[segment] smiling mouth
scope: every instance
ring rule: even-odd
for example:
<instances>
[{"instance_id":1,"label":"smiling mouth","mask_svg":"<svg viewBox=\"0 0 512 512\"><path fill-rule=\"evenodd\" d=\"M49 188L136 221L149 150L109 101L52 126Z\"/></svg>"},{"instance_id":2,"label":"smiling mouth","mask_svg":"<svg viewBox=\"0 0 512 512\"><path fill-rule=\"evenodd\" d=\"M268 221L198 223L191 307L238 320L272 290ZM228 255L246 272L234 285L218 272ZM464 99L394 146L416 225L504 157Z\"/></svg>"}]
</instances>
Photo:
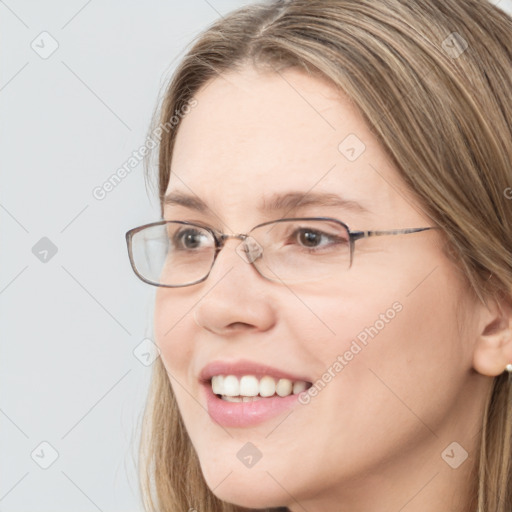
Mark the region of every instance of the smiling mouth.
<instances>
[{"instance_id":1,"label":"smiling mouth","mask_svg":"<svg viewBox=\"0 0 512 512\"><path fill-rule=\"evenodd\" d=\"M216 375L211 378L210 384L214 394L219 398L225 401L232 402L251 402L273 397L286 397L290 395L298 394L310 388L313 383L300 380L294 381L284 378L277 379L267 375L260 378L253 375L245 375L240 377L233 375Z\"/></svg>"}]
</instances>

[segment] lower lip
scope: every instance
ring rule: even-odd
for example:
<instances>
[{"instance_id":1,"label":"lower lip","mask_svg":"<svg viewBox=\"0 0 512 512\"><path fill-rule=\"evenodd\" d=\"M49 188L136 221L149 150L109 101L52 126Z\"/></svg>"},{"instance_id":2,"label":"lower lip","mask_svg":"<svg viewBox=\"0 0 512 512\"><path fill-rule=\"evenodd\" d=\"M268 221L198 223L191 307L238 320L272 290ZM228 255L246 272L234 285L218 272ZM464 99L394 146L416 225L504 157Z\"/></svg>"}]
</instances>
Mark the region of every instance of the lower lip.
<instances>
[{"instance_id":1,"label":"lower lip","mask_svg":"<svg viewBox=\"0 0 512 512\"><path fill-rule=\"evenodd\" d=\"M280 414L285 411L290 409L298 403L299 394L292 394L284 397L275 396L249 402L229 402L222 399L213 393L210 383L203 384L205 390L208 413L213 421L225 427L247 427L261 423Z\"/></svg>"}]
</instances>

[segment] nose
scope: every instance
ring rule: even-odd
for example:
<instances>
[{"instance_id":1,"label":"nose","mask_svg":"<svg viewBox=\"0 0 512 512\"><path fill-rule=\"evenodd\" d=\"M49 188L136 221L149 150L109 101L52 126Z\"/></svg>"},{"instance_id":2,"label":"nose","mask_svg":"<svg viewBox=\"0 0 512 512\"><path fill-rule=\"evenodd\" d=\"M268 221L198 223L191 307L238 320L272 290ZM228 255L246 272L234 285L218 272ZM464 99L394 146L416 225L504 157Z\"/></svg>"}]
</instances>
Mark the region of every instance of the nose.
<instances>
[{"instance_id":1,"label":"nose","mask_svg":"<svg viewBox=\"0 0 512 512\"><path fill-rule=\"evenodd\" d=\"M217 257L214 265L206 281L201 284L201 289L208 288L206 294L201 293L204 298L197 303L194 312L194 320L198 326L218 335L228 335L243 331L252 331L256 332L269 330L275 324L276 316L272 298L276 285L262 277L250 262L250 256L244 248L243 242L236 240L227 240Z\"/></svg>"}]
</instances>

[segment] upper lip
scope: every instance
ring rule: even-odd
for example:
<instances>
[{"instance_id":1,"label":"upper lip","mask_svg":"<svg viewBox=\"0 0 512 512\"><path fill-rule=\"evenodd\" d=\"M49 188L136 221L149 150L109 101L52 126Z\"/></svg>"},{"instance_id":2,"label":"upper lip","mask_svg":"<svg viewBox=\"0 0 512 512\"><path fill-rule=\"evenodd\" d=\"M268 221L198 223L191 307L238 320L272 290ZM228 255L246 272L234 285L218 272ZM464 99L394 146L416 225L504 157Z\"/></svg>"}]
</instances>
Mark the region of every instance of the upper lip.
<instances>
[{"instance_id":1,"label":"upper lip","mask_svg":"<svg viewBox=\"0 0 512 512\"><path fill-rule=\"evenodd\" d=\"M216 375L234 375L240 377L246 375L253 375L257 377L270 376L276 379L288 379L292 381L300 381L311 382L308 378L302 375L296 375L286 371L261 363L246 360L228 361L216 360L207 364L201 371L199 377L201 381L206 382Z\"/></svg>"}]
</instances>

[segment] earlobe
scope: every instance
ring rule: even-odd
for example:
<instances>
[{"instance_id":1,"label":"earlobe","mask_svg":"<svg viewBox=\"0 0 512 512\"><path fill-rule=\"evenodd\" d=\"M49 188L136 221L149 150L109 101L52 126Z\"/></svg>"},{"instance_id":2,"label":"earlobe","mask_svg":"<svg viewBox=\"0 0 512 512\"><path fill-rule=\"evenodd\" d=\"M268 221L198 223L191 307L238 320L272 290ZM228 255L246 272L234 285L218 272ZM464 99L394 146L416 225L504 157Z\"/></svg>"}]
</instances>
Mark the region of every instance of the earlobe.
<instances>
[{"instance_id":1,"label":"earlobe","mask_svg":"<svg viewBox=\"0 0 512 512\"><path fill-rule=\"evenodd\" d=\"M475 370L481 374L486 376L495 377L506 371L512 372L512 347L512 338L510 337L507 339L503 338L500 340L479 340L474 352L473 365Z\"/></svg>"},{"instance_id":2,"label":"earlobe","mask_svg":"<svg viewBox=\"0 0 512 512\"><path fill-rule=\"evenodd\" d=\"M495 300L490 301L487 306L481 305L477 313L481 315L480 330L474 349L473 364L475 370L484 375L494 377L499 375L506 370L512 372L512 307L507 299L499 301Z\"/></svg>"}]
</instances>

